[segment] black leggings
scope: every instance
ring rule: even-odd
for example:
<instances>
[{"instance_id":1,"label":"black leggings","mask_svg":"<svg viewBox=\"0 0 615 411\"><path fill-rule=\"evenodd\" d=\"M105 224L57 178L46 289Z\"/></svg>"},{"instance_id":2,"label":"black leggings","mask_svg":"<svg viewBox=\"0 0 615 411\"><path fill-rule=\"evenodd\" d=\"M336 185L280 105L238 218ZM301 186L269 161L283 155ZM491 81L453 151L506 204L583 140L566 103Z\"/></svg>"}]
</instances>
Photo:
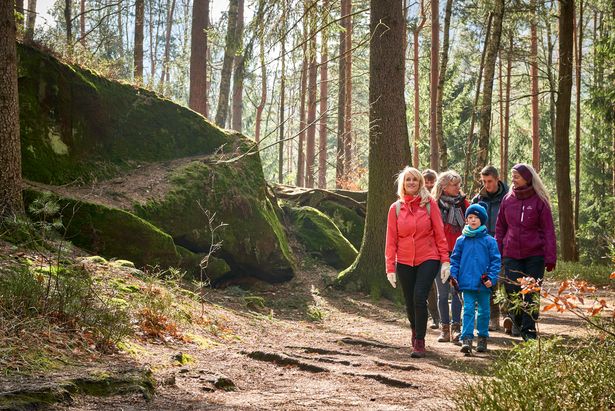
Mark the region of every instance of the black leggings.
<instances>
[{"instance_id":1,"label":"black leggings","mask_svg":"<svg viewBox=\"0 0 615 411\"><path fill-rule=\"evenodd\" d=\"M417 339L425 339L427 320L427 300L430 289L437 274L440 266L440 261L436 260L428 260L417 266L413 266L397 263L396 268L397 277L401 285L403 294L405 299L407 315L411 326L415 331Z\"/></svg>"},{"instance_id":2,"label":"black leggings","mask_svg":"<svg viewBox=\"0 0 615 411\"><path fill-rule=\"evenodd\" d=\"M522 259L515 259L507 257L503 257L503 263L507 280L505 287L507 294L517 293L522 290L520 286L512 283L512 281L517 281L522 277L527 276L532 277L538 281L541 281L544 275L544 256L533 256ZM536 336L535 322L537 321L539 312L539 293L522 294L523 304L520 310L515 310L509 309L508 314L519 329L522 335L526 335L532 337Z\"/></svg>"}]
</instances>

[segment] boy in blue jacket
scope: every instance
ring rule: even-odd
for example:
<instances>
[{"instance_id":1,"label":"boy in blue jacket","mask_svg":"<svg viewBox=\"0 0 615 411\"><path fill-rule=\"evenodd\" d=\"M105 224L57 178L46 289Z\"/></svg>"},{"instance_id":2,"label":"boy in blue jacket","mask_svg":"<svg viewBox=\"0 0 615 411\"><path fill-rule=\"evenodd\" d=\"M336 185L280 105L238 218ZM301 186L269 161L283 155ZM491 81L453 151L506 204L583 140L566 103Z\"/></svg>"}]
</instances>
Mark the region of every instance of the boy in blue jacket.
<instances>
[{"instance_id":1,"label":"boy in blue jacket","mask_svg":"<svg viewBox=\"0 0 615 411\"><path fill-rule=\"evenodd\" d=\"M461 236L457 239L451 256L450 281L455 288L462 292L463 300L463 315L461 340L462 344L461 352L471 355L476 311L476 305L478 313L477 322L478 335L477 352L483 352L487 351L488 328L490 316L490 299L492 290L496 285L501 266L501 258L496 241L488 232L486 224L488 218L486 210L481 204L472 204L465 212L466 223Z\"/></svg>"}]
</instances>

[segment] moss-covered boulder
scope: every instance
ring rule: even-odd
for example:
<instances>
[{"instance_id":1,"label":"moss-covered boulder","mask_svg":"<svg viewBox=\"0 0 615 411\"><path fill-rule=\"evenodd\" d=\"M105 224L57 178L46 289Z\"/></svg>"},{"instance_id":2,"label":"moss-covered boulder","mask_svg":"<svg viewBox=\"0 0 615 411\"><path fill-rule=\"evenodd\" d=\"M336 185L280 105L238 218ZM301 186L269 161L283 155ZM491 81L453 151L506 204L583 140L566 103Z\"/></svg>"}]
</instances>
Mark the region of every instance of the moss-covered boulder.
<instances>
[{"instance_id":1,"label":"moss-covered boulder","mask_svg":"<svg viewBox=\"0 0 615 411\"><path fill-rule=\"evenodd\" d=\"M18 45L19 63L18 79L23 176L28 179L49 184L65 184L76 180L87 181L97 178L114 176L123 170L135 167L143 163L168 160L181 157L213 153L225 144L230 148L232 140L224 131L204 120L202 116L186 108L159 97L153 92L106 79L90 71L62 63L50 55L24 45Z\"/></svg>"},{"instance_id":2,"label":"moss-covered boulder","mask_svg":"<svg viewBox=\"0 0 615 411\"><path fill-rule=\"evenodd\" d=\"M181 257L180 267L186 269L193 279L206 282L215 286L226 274L230 273L231 269L229 265L222 259L206 253L194 253L183 247L176 245L176 247ZM206 263L202 269L202 264L206 258Z\"/></svg>"},{"instance_id":3,"label":"moss-covered boulder","mask_svg":"<svg viewBox=\"0 0 615 411\"><path fill-rule=\"evenodd\" d=\"M325 214L314 208L306 206L295 208L291 207L285 208L289 212L295 233L299 239L305 246L308 252L332 266L339 269L343 269L351 265L354 261L358 253L354 246L344 237L336 225Z\"/></svg>"},{"instance_id":4,"label":"moss-covered boulder","mask_svg":"<svg viewBox=\"0 0 615 411\"><path fill-rule=\"evenodd\" d=\"M25 203L29 204L38 198L44 197L58 203L65 232L65 238L80 247L90 252L109 258L118 258L133 261L138 267L159 265L164 267L177 266L180 261L180 256L171 237L150 223L126 211L88 202L62 197L32 189L25 189L24 194Z\"/></svg>"},{"instance_id":5,"label":"moss-covered boulder","mask_svg":"<svg viewBox=\"0 0 615 411\"><path fill-rule=\"evenodd\" d=\"M213 242L221 241L221 250L215 254L227 262L231 269L230 275L256 277L269 282L287 281L294 275L293 260L283 227L267 194L266 187L258 155L251 155L235 161L212 164L201 161L193 161L175 170L170 178L171 188L163 199L153 200L134 207L136 214L160 227L171 235L177 244L195 253L208 253L212 240L211 227L204 211L214 214L213 225L226 224L214 231Z\"/></svg>"},{"instance_id":6,"label":"moss-covered boulder","mask_svg":"<svg viewBox=\"0 0 615 411\"><path fill-rule=\"evenodd\" d=\"M339 229L342 234L356 249L360 249L364 231L365 218L354 210L349 208L334 201L326 200L318 204L317 208L328 216L335 224Z\"/></svg>"}]
</instances>

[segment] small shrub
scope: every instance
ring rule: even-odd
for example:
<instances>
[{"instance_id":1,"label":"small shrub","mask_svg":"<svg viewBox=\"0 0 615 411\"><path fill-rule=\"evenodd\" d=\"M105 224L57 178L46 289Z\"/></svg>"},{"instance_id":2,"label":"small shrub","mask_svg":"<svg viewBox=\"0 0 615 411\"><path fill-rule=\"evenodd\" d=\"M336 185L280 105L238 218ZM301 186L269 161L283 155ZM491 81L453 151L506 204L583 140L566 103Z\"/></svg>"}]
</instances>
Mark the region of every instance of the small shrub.
<instances>
[{"instance_id":1,"label":"small shrub","mask_svg":"<svg viewBox=\"0 0 615 411\"><path fill-rule=\"evenodd\" d=\"M565 344L561 338L528 342L517 346L506 356L495 362L492 377L482 378L459 389L454 396L454 400L459 410L568 410L613 409L615 403L615 339L610 337L604 340L587 338L574 347Z\"/></svg>"},{"instance_id":2,"label":"small shrub","mask_svg":"<svg viewBox=\"0 0 615 411\"><path fill-rule=\"evenodd\" d=\"M324 310L322 310L319 306L315 305L310 305L307 307L307 311L306 313L308 317L309 320L315 322L322 322L326 318L326 314Z\"/></svg>"}]
</instances>

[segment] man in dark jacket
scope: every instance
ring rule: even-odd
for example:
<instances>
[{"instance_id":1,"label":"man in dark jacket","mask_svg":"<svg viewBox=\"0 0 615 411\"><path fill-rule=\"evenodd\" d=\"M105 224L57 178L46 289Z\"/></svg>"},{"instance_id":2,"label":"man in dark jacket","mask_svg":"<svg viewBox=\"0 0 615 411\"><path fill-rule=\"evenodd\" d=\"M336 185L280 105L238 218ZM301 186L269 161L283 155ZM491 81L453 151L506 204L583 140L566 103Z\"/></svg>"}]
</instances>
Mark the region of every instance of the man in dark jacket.
<instances>
[{"instance_id":1,"label":"man in dark jacket","mask_svg":"<svg viewBox=\"0 0 615 411\"><path fill-rule=\"evenodd\" d=\"M499 174L497 169L491 165L487 165L481 171L481 180L482 186L478 194L471 201L475 204L481 202L485 203L488 217L486 226L490 236L495 237L495 230L497 218L501 202L503 198L509 190L506 184L499 180ZM494 303L495 290L491 296L489 331L495 331L499 329L500 308L499 305Z\"/></svg>"}]
</instances>

